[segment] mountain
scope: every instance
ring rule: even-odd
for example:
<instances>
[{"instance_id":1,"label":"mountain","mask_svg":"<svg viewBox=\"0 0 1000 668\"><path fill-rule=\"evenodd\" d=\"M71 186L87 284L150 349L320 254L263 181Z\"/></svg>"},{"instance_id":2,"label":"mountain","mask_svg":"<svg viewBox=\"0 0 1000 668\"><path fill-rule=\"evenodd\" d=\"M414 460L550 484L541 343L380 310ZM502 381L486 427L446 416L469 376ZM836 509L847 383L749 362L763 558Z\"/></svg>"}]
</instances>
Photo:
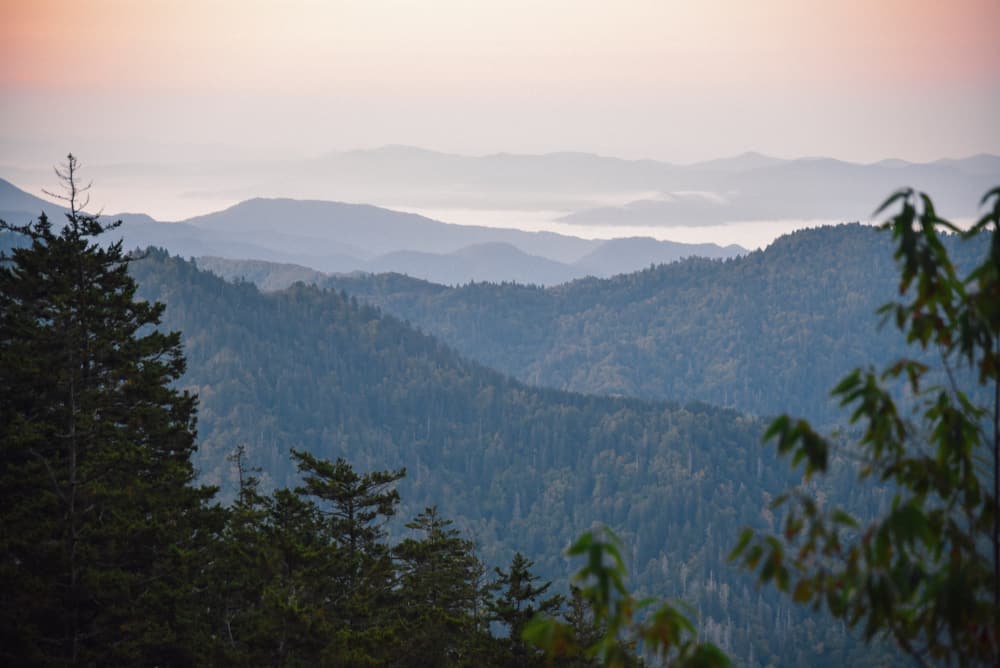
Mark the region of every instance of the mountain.
<instances>
[{"instance_id":1,"label":"mountain","mask_svg":"<svg viewBox=\"0 0 1000 668\"><path fill-rule=\"evenodd\" d=\"M688 257L700 257L712 259L731 258L746 254L746 250L736 244L721 247L716 244L685 244L668 241L659 241L649 238L634 237L609 240L603 243L596 249L578 261L575 266L588 270L593 276L604 277L627 273L654 265L671 263Z\"/></svg>"},{"instance_id":2,"label":"mountain","mask_svg":"<svg viewBox=\"0 0 1000 668\"><path fill-rule=\"evenodd\" d=\"M636 265L628 262L629 255L616 256L609 250L593 255L605 242L549 233L447 224L421 216L365 205L330 202L255 198L217 212L174 223L162 223L142 214L121 214L104 216L124 221L120 231L127 248L159 246L183 256L203 256L237 260L250 259L305 266L321 272L393 271L448 284L459 284L471 281L517 281L551 286L590 274L606 276L619 271L629 271L645 265L645 257L685 256L700 253L729 256L745 251L737 246L722 249L710 244L695 246L646 240L649 249L639 253L644 263ZM62 211L55 205L27 194L5 181L0 181L0 212L6 212L5 219L28 222L43 210Z\"/></svg>"},{"instance_id":3,"label":"mountain","mask_svg":"<svg viewBox=\"0 0 1000 668\"><path fill-rule=\"evenodd\" d=\"M281 261L289 259L282 253L235 238L220 235L183 223L165 223L157 221L145 214L123 213L102 215L105 220L122 220L122 225L116 232L124 241L126 248L144 248L152 245L169 248L175 253L187 256L221 254L233 254L237 257L251 257L274 261ZM28 194L7 181L0 179L0 218L14 224L23 224L36 218L44 211L53 222L62 221L65 210L61 205Z\"/></svg>"},{"instance_id":4,"label":"mountain","mask_svg":"<svg viewBox=\"0 0 1000 668\"><path fill-rule=\"evenodd\" d=\"M37 217L40 212L45 211L53 218L55 214L65 210L61 206L27 193L7 181L0 179L0 217L12 224L24 224Z\"/></svg>"},{"instance_id":5,"label":"mountain","mask_svg":"<svg viewBox=\"0 0 1000 668\"><path fill-rule=\"evenodd\" d=\"M480 156L456 155L403 146L388 146L375 149L332 153L309 163L308 170L325 179L334 178L343 179L341 186L366 188L379 182L391 191L402 190L418 196L419 200L429 203L451 202L459 205L477 202L481 204L502 204L513 196L523 203L530 203L533 208L546 208L621 190L648 190L667 180L683 179L686 168L651 160L629 160L578 152L559 152L537 155L498 153Z\"/></svg>"},{"instance_id":6,"label":"mountain","mask_svg":"<svg viewBox=\"0 0 1000 668\"><path fill-rule=\"evenodd\" d=\"M131 265L144 297L166 301L163 328L182 330L188 366L181 385L200 394L198 467L205 482L217 483L231 497L236 475L226 456L243 443L248 465L261 467L265 485L296 484L288 453L292 446L325 458L345 457L358 471L406 468L399 517L411 517L421 508L434 505L477 545L487 564L504 565L516 549L535 562L535 571L564 591L570 566L561 554L571 538L599 521L614 527L624 539L625 555L638 593L681 598L697 611L699 628L723 640L733 657L747 657L752 650L761 661L802 665L885 664L886 655L871 651L839 626L791 605L772 590L755 590L752 578L731 568L725 559L742 525L770 526L765 501L794 479L786 464L774 461L774 450L758 447L762 423L740 413L698 404L685 406L535 389L463 358L434 339L339 292L298 285L285 292L264 295L248 283L232 284L157 250ZM818 488L830 498L878 508L878 490L858 489L835 471Z\"/></svg>"},{"instance_id":7,"label":"mountain","mask_svg":"<svg viewBox=\"0 0 1000 668\"><path fill-rule=\"evenodd\" d=\"M510 244L498 243L477 244L446 254L424 253L413 251L398 251L353 264L352 276L361 273L397 273L443 285L459 285L471 282L515 282L527 285L553 286L587 276L605 277L628 272L654 264L667 263L694 256L713 258L735 257L746 252L742 247L733 245L723 248L713 244L683 244L646 238L626 238L606 241L575 263L566 264L524 253ZM229 280L247 279L267 291L284 289L299 281L314 284L324 284L329 275L299 265L252 260L240 260L208 256L197 259L199 266Z\"/></svg>"},{"instance_id":8,"label":"mountain","mask_svg":"<svg viewBox=\"0 0 1000 668\"><path fill-rule=\"evenodd\" d=\"M782 159L751 151L730 157L693 163L687 166L692 169L721 172L736 172L771 166L786 162Z\"/></svg>"},{"instance_id":9,"label":"mountain","mask_svg":"<svg viewBox=\"0 0 1000 668\"><path fill-rule=\"evenodd\" d=\"M560 217L559 221L573 224L594 225L662 226L691 226L724 224L735 216L732 204L711 194L711 193L673 193L656 199L645 199L633 201L620 206L606 206L583 210Z\"/></svg>"},{"instance_id":10,"label":"mountain","mask_svg":"<svg viewBox=\"0 0 1000 668\"><path fill-rule=\"evenodd\" d=\"M696 399L767 416L785 410L825 423L844 417L827 395L845 370L861 364L885 362L904 353L904 342L893 328L877 329L876 308L896 297L897 273L888 236L870 227L855 224L804 230L780 238L766 250L727 260L690 259L608 279L585 279L550 288L484 284L448 288L392 276L334 276L322 283L366 300L440 338L466 356L533 384L575 391L676 400ZM966 268L987 250L951 237L952 255Z\"/></svg>"},{"instance_id":11,"label":"mountain","mask_svg":"<svg viewBox=\"0 0 1000 668\"><path fill-rule=\"evenodd\" d=\"M978 156L960 161L941 161L927 164L884 161L867 166L824 158L782 161L748 169L704 175L695 188L680 192L664 191L658 197L638 199L619 205L594 207L575 211L560 218L561 222L590 225L644 225L689 226L731 224L735 221L802 220L866 221L872 217L875 207L895 190L906 186L933 193L938 208L957 218L969 218L976 214L975 207L982 195L1000 180L1000 157Z\"/></svg>"},{"instance_id":12,"label":"mountain","mask_svg":"<svg viewBox=\"0 0 1000 668\"><path fill-rule=\"evenodd\" d=\"M1000 171L1000 156L988 154L978 154L976 155L961 159L943 159L936 161L932 164L945 166L957 169L972 175L989 175L995 177Z\"/></svg>"},{"instance_id":13,"label":"mountain","mask_svg":"<svg viewBox=\"0 0 1000 668\"><path fill-rule=\"evenodd\" d=\"M396 272L442 284L454 285L477 281L491 281L495 282L516 281L529 284L552 285L566 282L582 275L573 266L525 253L509 243L493 242L469 246L448 254L421 253L414 251L399 251L381 256L366 263L358 269L373 273Z\"/></svg>"},{"instance_id":14,"label":"mountain","mask_svg":"<svg viewBox=\"0 0 1000 668\"><path fill-rule=\"evenodd\" d=\"M196 266L200 269L234 282L248 281L256 285L263 291L275 291L284 289L298 282L309 284L317 284L326 279L328 275L310 268L290 263L275 263L262 260L235 260L213 256L202 256L195 259Z\"/></svg>"},{"instance_id":15,"label":"mountain","mask_svg":"<svg viewBox=\"0 0 1000 668\"><path fill-rule=\"evenodd\" d=\"M436 217L453 222L469 222L463 212L503 211L512 214L519 212L549 220L576 214L568 222L609 225L635 224L637 208L644 213L643 224L670 225L707 225L752 220L868 220L875 205L896 188L909 185L934 193L955 217L970 217L981 194L1000 180L1000 157L986 154L924 163L891 160L862 164L822 158L783 159L751 152L731 157L685 165L647 159L633 160L576 152L523 155L503 153L476 156L451 154L404 146L390 146L373 149L333 152L309 159L221 161L148 165L92 165L88 172L95 182L111 189L155 191L149 195L175 210L180 202L211 202L214 209L255 197L371 203L385 208L433 210ZM541 247L503 238L464 239L449 248L386 248L374 254L403 250L446 253L465 246L492 241L510 242L525 252L571 263L584 254L557 256ZM683 206L690 197L707 196L725 206L692 211L689 219ZM26 182L49 183L50 172L15 172Z\"/></svg>"},{"instance_id":16,"label":"mountain","mask_svg":"<svg viewBox=\"0 0 1000 668\"><path fill-rule=\"evenodd\" d=\"M404 250L426 253L451 253L468 246L487 243L507 243L527 252L559 260L580 257L600 243L551 233L446 224L419 215L399 212L368 205L337 202L256 198L221 211L190 219L184 222L201 229L258 239L285 250L300 252L309 247L330 248L364 259ZM339 271L359 268L316 266L320 270Z\"/></svg>"},{"instance_id":17,"label":"mountain","mask_svg":"<svg viewBox=\"0 0 1000 668\"><path fill-rule=\"evenodd\" d=\"M894 168L909 167L913 165L914 163L905 160L891 158L885 159L872 163L873 166L880 167Z\"/></svg>"}]
</instances>

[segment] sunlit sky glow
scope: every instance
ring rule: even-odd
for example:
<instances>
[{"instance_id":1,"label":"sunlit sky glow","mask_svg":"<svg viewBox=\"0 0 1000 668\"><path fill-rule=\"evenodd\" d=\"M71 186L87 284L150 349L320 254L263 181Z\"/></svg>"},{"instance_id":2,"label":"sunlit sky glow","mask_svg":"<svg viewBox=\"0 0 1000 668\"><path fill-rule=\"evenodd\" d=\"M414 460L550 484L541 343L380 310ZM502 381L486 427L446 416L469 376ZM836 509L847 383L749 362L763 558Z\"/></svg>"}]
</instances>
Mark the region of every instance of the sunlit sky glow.
<instances>
[{"instance_id":1,"label":"sunlit sky glow","mask_svg":"<svg viewBox=\"0 0 1000 668\"><path fill-rule=\"evenodd\" d=\"M254 1L0 0L0 130L1 164L52 164L68 147L95 163L129 160L179 160L246 155L315 155L325 151L401 143L463 153L575 150L685 162L756 150L785 157L824 155L863 162L889 157L924 160L1000 151L1000 39L1000 3L995 0L742 1L438 0Z\"/></svg>"}]
</instances>

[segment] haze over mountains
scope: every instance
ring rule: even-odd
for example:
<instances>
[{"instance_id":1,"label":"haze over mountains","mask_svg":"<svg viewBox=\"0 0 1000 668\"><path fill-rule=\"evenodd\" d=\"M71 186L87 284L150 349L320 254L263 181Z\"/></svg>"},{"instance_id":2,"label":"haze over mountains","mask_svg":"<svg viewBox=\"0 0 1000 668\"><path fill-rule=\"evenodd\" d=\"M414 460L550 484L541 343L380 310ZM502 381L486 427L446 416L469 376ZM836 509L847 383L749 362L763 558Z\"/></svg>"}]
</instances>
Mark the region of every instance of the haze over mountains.
<instances>
[{"instance_id":1,"label":"haze over mountains","mask_svg":"<svg viewBox=\"0 0 1000 668\"><path fill-rule=\"evenodd\" d=\"M737 245L685 244L647 238L612 241L590 240L552 233L445 224L425 217L366 205L282 199L253 199L215 213L176 223L163 223L141 214L115 214L107 217L124 221L120 231L127 247L159 246L183 256L211 256L293 263L324 272L395 271L445 284L459 284L474 280L507 281L551 285L589 275L604 276L691 256L731 257L747 251ZM24 223L46 210L52 216L63 211L59 206L28 194L0 179L0 212L9 222Z\"/></svg>"},{"instance_id":2,"label":"haze over mountains","mask_svg":"<svg viewBox=\"0 0 1000 668\"><path fill-rule=\"evenodd\" d=\"M0 1L0 402L0 666L393 666L397 668L574 668L680 664L758 668L889 668L939 663L1000 665L1000 490L991 487L1000 401L991 364L1000 345L1000 190L1000 0L844 2L449 0ZM58 194L89 189L87 203L66 217ZM534 612L549 613L559 626L530 624Z\"/></svg>"},{"instance_id":3,"label":"haze over mountains","mask_svg":"<svg viewBox=\"0 0 1000 668\"><path fill-rule=\"evenodd\" d=\"M616 227L648 227L660 239L664 229L721 225L735 221L818 220L837 222L869 219L877 203L896 188L908 186L934 193L940 208L959 218L973 216L975 202L1000 176L1000 157L985 154L918 164L892 158L865 165L826 158L785 159L754 153L685 165L652 160L629 160L572 151L529 156L503 153L480 156L456 155L407 146L385 146L377 149L332 152L314 158L154 164L88 165L88 173L101 188L101 201L120 203L110 208L144 211L161 220L180 220L258 197L357 202L426 213L450 223L560 230L583 236L632 236L612 231ZM51 170L9 166L2 175L32 191L51 185ZM725 245L732 240L716 229L708 240ZM566 262L534 248L521 249ZM766 246L768 238L747 247Z\"/></svg>"},{"instance_id":4,"label":"haze over mountains","mask_svg":"<svg viewBox=\"0 0 1000 668\"><path fill-rule=\"evenodd\" d=\"M259 197L174 224L140 214L125 214L120 231L129 247L154 245L197 258L193 263L154 249L129 266L145 297L165 302L164 328L181 330L189 363L181 384L200 396L198 472L233 495L232 448L241 443L268 486L297 482L287 452L298 447L324 458L344 457L360 470L405 467L403 516L434 504L477 542L489 564L503 563L515 549L530 555L542 577L564 584L569 573L562 551L575 534L602 521L623 535L628 566L641 593L675 596L696 608L699 628L737 657L772 665L891 665L893 653L864 646L843 627L754 587L751 578L729 566L726 557L741 526L775 527L768 503L795 478L772 450L758 447L767 416L785 409L825 425L842 424L843 415L829 402L828 389L850 365L892 360L905 349L897 331L877 332L874 308L893 297L896 274L888 237L862 224L830 226L780 237L764 251L633 238L592 240L546 232L454 225L370 205ZM884 509L890 497L881 486L857 487L850 458L838 454L833 473L811 487L833 503L844 503L866 518ZM59 208L0 181L0 216L15 224ZM760 155L711 166L712 170L746 175L786 167ZM726 205L709 193L688 191L672 200L692 208ZM947 241L959 265L975 263L984 246ZM875 171L911 169L890 161ZM267 295L240 278L278 292ZM973 163L990 170L991 158Z\"/></svg>"},{"instance_id":5,"label":"haze over mountains","mask_svg":"<svg viewBox=\"0 0 1000 668\"><path fill-rule=\"evenodd\" d=\"M690 256L731 257L746 251L731 240L748 237L739 221L769 221L773 224L758 231L761 247L777 235L809 220L839 222L869 219L876 204L896 188L907 185L933 192L940 211L960 220L975 215L974 204L989 185L1000 180L1000 156L984 155L919 164L890 159L864 165L823 158L790 160L754 153L682 166L653 160L630 160L573 152L532 155L461 156L405 146L386 146L378 149L332 152L314 159L173 164L94 165L88 168L101 193L101 201L114 201L138 187L143 196L156 183L148 212L163 198L206 205L246 198L235 204L166 225L145 214L121 214L127 246L161 246L181 255L287 262L327 273L396 271L446 285L476 281L507 281L551 285L590 275L604 277ZM10 220L27 220L51 204L0 182L0 211ZM7 171L21 183L49 184L50 172L11 168ZM429 212L451 223L467 220L483 224L445 224L429 217L387 209L382 206ZM685 245L663 237L715 239L715 244ZM619 239L611 244L593 236Z\"/></svg>"}]
</instances>

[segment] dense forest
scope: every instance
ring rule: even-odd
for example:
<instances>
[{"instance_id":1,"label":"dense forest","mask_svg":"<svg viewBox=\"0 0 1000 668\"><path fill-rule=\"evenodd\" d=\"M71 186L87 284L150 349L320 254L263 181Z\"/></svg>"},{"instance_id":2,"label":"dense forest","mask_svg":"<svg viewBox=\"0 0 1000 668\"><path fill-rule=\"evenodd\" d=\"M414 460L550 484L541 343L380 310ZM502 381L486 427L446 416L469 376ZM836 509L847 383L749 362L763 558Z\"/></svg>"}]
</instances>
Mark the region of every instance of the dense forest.
<instances>
[{"instance_id":1,"label":"dense forest","mask_svg":"<svg viewBox=\"0 0 1000 668\"><path fill-rule=\"evenodd\" d=\"M589 393L684 401L698 400L766 416L786 411L826 424L844 418L828 394L846 368L887 361L904 353L904 340L894 328L879 329L875 310L895 296L897 271L889 237L868 226L855 224L804 230L778 238L768 249L730 260L690 259L608 279L585 279L546 289L515 284L475 283L452 289L395 274L313 277L321 285L346 291L433 334L463 355L531 384ZM214 262L211 270L273 286L280 275L310 279L277 266L267 273L262 265ZM958 266L969 268L985 254L984 238L967 243L951 236L948 247Z\"/></svg>"},{"instance_id":2,"label":"dense forest","mask_svg":"<svg viewBox=\"0 0 1000 668\"><path fill-rule=\"evenodd\" d=\"M131 314L126 327L98 315L86 346L115 339L104 362L121 362L114 350L131 350L145 359L110 386L98 384L88 402L109 388L132 393L132 383L173 380L171 394L153 393L173 417L166 423L152 412L120 413L126 398L96 413L154 443L166 433L172 446L127 464L114 494L97 482L58 475L36 506L11 505L3 519L20 533L7 533L7 560L9 648L34 650L35 662L71 649L86 661L204 663L342 664L426 662L522 665L539 657L516 639L529 611L545 608L581 623L588 617L566 581L574 568L563 552L579 533L602 523L618 532L636 592L686 603L700 634L744 665L883 665L901 660L888 648L865 644L842 624L795 605L728 563L727 556L743 526L778 532L783 518L768 502L797 481L787 465L759 443L764 424L749 411L538 389L465 358L444 343L344 291L301 284L266 294L250 283L228 281L153 248L132 257L127 278L118 269L108 293L165 303L165 308L95 302ZM32 512L65 503L65 489L80 489L100 500L78 514L83 527L108 510L125 524L100 524L105 542L138 520L118 511L148 474L168 461L181 494L150 497L148 504L165 504L129 531L145 531L150 542L109 574L89 571L69 589L75 617L49 619L43 611L67 595L21 573L25 563L62 565L76 525L32 524ZM358 284L418 286L431 295L500 295L513 308L515 294L526 295L526 313L559 307L558 293L588 287L598 291L580 312L593 313L601 301L625 314L635 294L645 294L647 305L660 303L659 277L670 276L679 293L695 295L703 272L724 274L746 261L744 277L770 275L770 285L793 285L806 270L780 278L757 254L741 260L718 262L692 260L606 281L581 281L553 290L482 283L451 290L394 276L358 279ZM25 349L5 348L5 464L6 486L24 498L47 486L45 467L18 454L21 440L43 438L47 432L19 431L31 409L39 355L71 348L75 329L48 338L28 337ZM829 475L811 481L804 490L821 504L841 504L865 520L887 510L892 491L877 482L857 486L857 461L846 447L834 451ZM3 325L14 333L54 321L34 314L52 263L72 268L72 262L41 256L32 259L36 284L20 285L21 274L5 273L5 296L28 311ZM105 634L135 613L150 620L112 649ZM835 236L878 239L862 227L794 234L782 243ZM537 583L530 597L515 602L514 579ZM160 530L156 512L179 513L185 521ZM729 304L747 280L736 281L712 303ZM87 252L112 254L103 264L118 267L117 247L92 246ZM185 623L164 625L158 607L167 607ZM123 605L134 586L145 592L141 604ZM112 438L99 463L121 458ZM850 282L830 271L828 285ZM823 319L802 300L792 305ZM718 331L698 320L708 340ZM41 613L26 614L33 601L42 603ZM65 297L55 296L51 308L63 308ZM803 333L801 351L814 350ZM98 556L108 543L90 545ZM128 336L144 343L133 351Z\"/></svg>"},{"instance_id":3,"label":"dense forest","mask_svg":"<svg viewBox=\"0 0 1000 668\"><path fill-rule=\"evenodd\" d=\"M295 447L327 459L344 458L360 471L406 468L407 476L399 482L401 517L414 517L424 506L436 506L476 547L487 565L505 565L518 550L534 561L537 572L564 593L570 566L561 554L574 536L600 522L614 528L626 542L630 572L640 592L689 602L705 634L739 659L758 662L836 664L846 660L884 662L885 656L863 647L845 630L756 588L752 580L729 565L726 557L740 528L776 526L767 501L794 481L787 467L759 445L762 423L747 415L702 404L683 406L531 388L465 359L427 335L341 292L299 285L281 293L262 294L250 283L231 284L182 260L154 250L131 266L144 297L167 302L163 325L183 331L189 368L181 384L200 395L199 450L195 459L203 480L220 485L226 498L236 493L235 473L225 459L236 443L245 443L247 461L261 468L265 487L293 485L298 476L287 454ZM874 511L889 502L883 489L858 490L845 474L822 481L822 493ZM399 522L387 526L390 537L405 535Z\"/></svg>"},{"instance_id":4,"label":"dense forest","mask_svg":"<svg viewBox=\"0 0 1000 668\"><path fill-rule=\"evenodd\" d=\"M432 506L415 513L405 525L406 536L389 542L383 526L397 514L400 497L395 487L405 470L357 472L341 458L331 461L293 450L287 454L300 475L296 487L264 491L244 445L235 446L226 458L238 482L235 499L225 507L214 501L217 489L197 481L194 468L196 397L174 385L186 368L178 333L159 330L164 305L139 300L120 243L98 246L93 239L116 226L77 211L73 195L67 225L54 225L44 216L22 227L0 222L0 230L22 237L0 266L0 479L6 500L0 508L0 653L5 665L98 665L143 666L236 665L313 666L542 665L541 653L521 640L520 631L536 612L560 613L564 599L533 573L533 562L516 552L506 568L487 569L468 540ZM586 637L600 632L582 598L570 596L565 618ZM75 163L71 156L66 175L72 188Z\"/></svg>"}]
</instances>

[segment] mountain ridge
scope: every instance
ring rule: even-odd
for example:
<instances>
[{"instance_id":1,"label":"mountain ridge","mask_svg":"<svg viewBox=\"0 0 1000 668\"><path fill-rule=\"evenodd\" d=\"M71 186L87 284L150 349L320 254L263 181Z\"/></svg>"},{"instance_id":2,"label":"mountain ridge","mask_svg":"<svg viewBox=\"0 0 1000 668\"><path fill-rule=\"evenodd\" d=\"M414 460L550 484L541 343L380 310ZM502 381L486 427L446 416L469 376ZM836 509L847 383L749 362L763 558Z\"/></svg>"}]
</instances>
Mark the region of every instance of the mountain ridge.
<instances>
[{"instance_id":1,"label":"mountain ridge","mask_svg":"<svg viewBox=\"0 0 1000 668\"><path fill-rule=\"evenodd\" d=\"M753 592L753 577L727 566L725 557L742 525L766 526L765 499L790 485L796 476L758 443L762 423L739 412L706 405L592 396L530 387L461 356L432 337L343 293L298 285L286 291L264 296L253 285L228 283L155 249L130 266L143 298L165 301L163 329L181 329L188 363L182 386L200 395L198 468L206 482L220 484L232 496L237 480L226 455L243 442L248 464L260 467L264 489L297 482L287 451L293 447L330 460L341 456L359 471L407 468L400 486L402 519L432 504L478 545L482 558L491 565L506 564L515 549L528 556L543 579L557 581L553 591L565 591L569 566L561 554L571 539L598 521L616 529L623 540L625 558L638 594L675 597L696 606L705 628L728 628L735 657L753 653L774 663L817 663L804 657L825 657L831 665L842 665L859 645L849 634L830 635L831 624L805 610L789 608L776 591ZM823 479L824 490L839 499L846 487L854 503L876 504L869 491L847 487L835 471ZM768 620L787 615L789 627L782 643L769 645ZM388 527L390 538L400 532L403 520Z\"/></svg>"},{"instance_id":2,"label":"mountain ridge","mask_svg":"<svg viewBox=\"0 0 1000 668\"><path fill-rule=\"evenodd\" d=\"M610 275L629 263L619 256L606 262L593 259L584 266L577 261L606 243L548 232L447 224L418 214L399 212L368 204L258 197L246 200L216 212L173 223L162 223L140 213L105 216L124 220L120 230L128 247L160 246L185 256L215 256L237 260L254 259L303 265L322 272L381 271L406 271L416 276L455 285L477 280L515 281L551 285L591 274ZM680 244L649 239L641 263L627 268L644 267L646 256L674 259L699 252L726 256L745 252L743 248ZM57 206L26 194L8 182L0 180L0 211L27 207L52 210ZM26 222L39 214L35 211L13 212L9 217ZM480 246L477 261L468 257L469 248Z\"/></svg>"}]
</instances>

